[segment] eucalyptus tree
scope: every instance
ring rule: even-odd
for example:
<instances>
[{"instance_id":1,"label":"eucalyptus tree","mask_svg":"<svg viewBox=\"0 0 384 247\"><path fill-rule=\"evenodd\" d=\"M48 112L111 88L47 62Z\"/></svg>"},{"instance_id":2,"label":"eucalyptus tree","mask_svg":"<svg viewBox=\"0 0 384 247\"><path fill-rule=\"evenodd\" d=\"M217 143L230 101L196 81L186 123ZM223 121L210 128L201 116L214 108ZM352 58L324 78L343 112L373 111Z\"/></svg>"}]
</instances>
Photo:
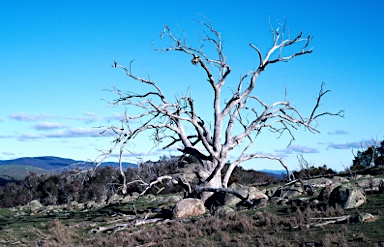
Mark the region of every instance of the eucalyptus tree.
<instances>
[{"instance_id":1,"label":"eucalyptus tree","mask_svg":"<svg viewBox=\"0 0 384 247\"><path fill-rule=\"evenodd\" d=\"M214 28L208 18L198 23L203 27L204 31L200 36L200 45L197 47L190 45L184 32L181 37L176 35L166 24L160 36L167 41L165 47L155 49L165 52L178 52L184 54L191 64L200 68L206 76L200 81L196 81L192 86L198 87L202 83L208 83L212 94L211 99L193 97L189 94L167 98L159 83L146 76L142 77L133 72L132 61L127 67L114 61L113 67L123 70L132 83L143 83L153 89L143 93L127 91L114 87L111 91L116 92L117 98L110 104L117 105L122 105L126 107L125 117L118 126L108 126L105 130L115 134L114 143L111 149L102 154L99 164L115 150L119 150L121 162L127 144L150 135L150 139L157 145L161 145L164 149L175 147L183 154L195 157L199 162L197 173L200 181L199 187L193 189L203 192L200 197L206 201L212 191L225 191L234 168L243 162L253 159L267 159L277 161L290 173L282 158L257 152L251 152L251 147L257 139L255 138L260 132L269 130L279 135L287 133L293 141L294 131L302 127L313 133L319 132L316 127L316 120L320 117L327 115L342 116L342 110L336 113L324 112L319 113L318 109L323 98L330 90L324 90L324 84L321 85L317 98L308 117L304 117L287 99L268 104L255 94L256 83L260 75L265 72L267 67L277 63L287 62L296 57L309 54L313 51L309 46L312 38L301 33L292 38L287 37L285 25L280 29L271 29L272 37L271 47L264 53L255 45L251 43L249 48L254 51L256 63L239 78L229 99L225 100L223 94L226 83L232 71L225 55L221 33ZM210 119L205 118L206 109L199 109L196 105L197 100L204 100L207 106L212 107L212 115ZM224 168L229 159L235 155L236 159L232 161L222 174ZM164 179L176 179L171 176L163 176L158 182ZM122 191L126 192L126 180ZM241 152L233 153L235 148ZM128 88L135 88L133 84Z\"/></svg>"}]
</instances>

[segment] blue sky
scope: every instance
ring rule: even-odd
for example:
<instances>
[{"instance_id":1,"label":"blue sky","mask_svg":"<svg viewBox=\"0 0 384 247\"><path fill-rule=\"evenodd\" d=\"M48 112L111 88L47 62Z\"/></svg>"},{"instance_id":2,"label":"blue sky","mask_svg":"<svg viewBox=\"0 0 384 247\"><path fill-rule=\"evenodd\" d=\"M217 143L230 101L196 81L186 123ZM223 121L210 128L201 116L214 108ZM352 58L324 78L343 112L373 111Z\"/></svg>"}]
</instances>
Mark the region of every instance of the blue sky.
<instances>
[{"instance_id":1,"label":"blue sky","mask_svg":"<svg viewBox=\"0 0 384 247\"><path fill-rule=\"evenodd\" d=\"M315 49L312 54L296 58L287 63L272 65L259 79L256 94L269 103L284 100L284 91L287 87L288 100L307 116L323 81L332 92L324 98L321 109L335 112L341 109L345 110L345 118L325 117L318 122L321 133L314 135L301 129L295 133L296 139L288 148L288 136L278 139L272 135L262 135L255 143L254 151L282 156L291 169L298 168L297 154L302 153L307 160L317 166L325 164L337 170L350 165L353 158L352 151L356 151L374 139L379 142L384 139L383 128L384 116L381 109L384 89L383 56L384 2L380 0L364 1L236 1L224 3L220 1L10 1L0 1L0 159L12 159L20 157L53 156L83 160L96 158L100 149L109 148L111 138L99 136L99 127L114 124L124 109L111 107L105 102L116 97L105 90L115 86L128 90L135 90L135 86L122 72L111 67L114 59L125 66L135 58L134 69L141 76L150 75L170 97L184 93L190 86L201 107L211 98L201 72L190 64L190 58L181 54L156 52L152 43L160 47L164 45L159 35L164 24L168 24L176 32L183 28L188 35L188 40L193 41L201 28L193 19L199 18L199 14L207 16L222 35L224 43L224 51L232 68L232 74L228 82L228 91L235 86L239 77L257 66L257 54L249 47L249 43L256 44L264 53L272 45L269 24L286 19L291 35L301 32L315 36L310 46ZM127 156L127 161L135 162L140 154L143 159L158 157L161 153L155 148L148 154L148 141L143 137L128 147L135 154ZM265 168L280 169L278 164L262 161L253 161L245 164L246 168L261 169Z\"/></svg>"}]
</instances>

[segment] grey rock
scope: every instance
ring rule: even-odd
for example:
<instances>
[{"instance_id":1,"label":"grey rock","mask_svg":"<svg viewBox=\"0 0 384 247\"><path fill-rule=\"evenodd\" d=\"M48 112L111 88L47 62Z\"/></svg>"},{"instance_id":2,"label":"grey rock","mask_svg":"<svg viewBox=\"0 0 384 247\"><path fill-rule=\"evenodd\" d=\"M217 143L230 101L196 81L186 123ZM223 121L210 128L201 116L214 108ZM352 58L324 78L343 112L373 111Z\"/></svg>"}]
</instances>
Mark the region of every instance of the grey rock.
<instances>
[{"instance_id":1,"label":"grey rock","mask_svg":"<svg viewBox=\"0 0 384 247\"><path fill-rule=\"evenodd\" d=\"M27 206L30 210L34 212L38 210L44 206L41 204L39 200L33 200L27 204Z\"/></svg>"},{"instance_id":2,"label":"grey rock","mask_svg":"<svg viewBox=\"0 0 384 247\"><path fill-rule=\"evenodd\" d=\"M304 195L304 190L302 184L301 185L300 181L289 186L286 186L282 188L279 190L280 192L279 196L282 198L286 199L290 199L296 197L298 197Z\"/></svg>"},{"instance_id":3,"label":"grey rock","mask_svg":"<svg viewBox=\"0 0 384 247\"><path fill-rule=\"evenodd\" d=\"M366 198L365 193L363 189L356 186L354 186L350 184L345 184L347 185L341 185L335 188L331 193L329 198L329 202L328 202L330 206L334 206L338 205L345 209L357 208L366 202Z\"/></svg>"},{"instance_id":4,"label":"grey rock","mask_svg":"<svg viewBox=\"0 0 384 247\"><path fill-rule=\"evenodd\" d=\"M334 176L332 179L334 182L339 183L346 183L350 181L348 178L346 178L338 176Z\"/></svg>"},{"instance_id":5,"label":"grey rock","mask_svg":"<svg viewBox=\"0 0 384 247\"><path fill-rule=\"evenodd\" d=\"M173 210L173 217L174 219L178 219L190 217L194 217L199 216L205 213L206 211L203 201L198 199L192 198L188 198L182 200L177 203L176 204Z\"/></svg>"},{"instance_id":6,"label":"grey rock","mask_svg":"<svg viewBox=\"0 0 384 247\"><path fill-rule=\"evenodd\" d=\"M376 221L377 218L371 214L369 213L360 213L354 217L353 220L354 221L359 223L368 222L372 222Z\"/></svg>"},{"instance_id":7,"label":"grey rock","mask_svg":"<svg viewBox=\"0 0 384 247\"><path fill-rule=\"evenodd\" d=\"M366 190L366 191L371 190L375 191L379 191L379 186L382 179L380 178L375 178L367 176L368 177L357 181L358 186L359 186Z\"/></svg>"},{"instance_id":8,"label":"grey rock","mask_svg":"<svg viewBox=\"0 0 384 247\"><path fill-rule=\"evenodd\" d=\"M250 187L239 184L233 183L228 188L238 192L245 198L246 198L250 200L254 200L267 199L269 198L265 194L255 187ZM236 206L237 204L241 202L241 199L234 195L229 193L226 193L224 200L224 205L229 206Z\"/></svg>"},{"instance_id":9,"label":"grey rock","mask_svg":"<svg viewBox=\"0 0 384 247\"><path fill-rule=\"evenodd\" d=\"M231 215L232 215L236 212L231 207L227 206L222 206L217 208L212 212L213 216L221 218Z\"/></svg>"},{"instance_id":10,"label":"grey rock","mask_svg":"<svg viewBox=\"0 0 384 247\"><path fill-rule=\"evenodd\" d=\"M316 178L314 179L305 180L305 183L312 186L312 187L317 188L323 188L335 182L332 179L328 178Z\"/></svg>"},{"instance_id":11,"label":"grey rock","mask_svg":"<svg viewBox=\"0 0 384 247\"><path fill-rule=\"evenodd\" d=\"M274 196L274 194L278 191L279 187L280 186L273 186L275 187L271 187L264 190L262 192L270 198Z\"/></svg>"},{"instance_id":12,"label":"grey rock","mask_svg":"<svg viewBox=\"0 0 384 247\"><path fill-rule=\"evenodd\" d=\"M334 183L332 184L331 184L321 189L321 190L317 198L320 201L328 201L331 193L335 188L341 185L340 183Z\"/></svg>"}]
</instances>

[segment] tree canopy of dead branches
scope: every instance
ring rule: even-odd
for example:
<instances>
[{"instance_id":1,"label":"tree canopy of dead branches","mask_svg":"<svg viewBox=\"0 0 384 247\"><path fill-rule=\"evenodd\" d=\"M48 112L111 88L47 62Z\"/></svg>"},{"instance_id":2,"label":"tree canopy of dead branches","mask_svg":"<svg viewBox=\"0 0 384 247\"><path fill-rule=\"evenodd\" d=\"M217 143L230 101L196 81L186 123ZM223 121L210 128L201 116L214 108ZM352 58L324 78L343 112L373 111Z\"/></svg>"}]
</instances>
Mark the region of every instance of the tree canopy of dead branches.
<instances>
[{"instance_id":1,"label":"tree canopy of dead branches","mask_svg":"<svg viewBox=\"0 0 384 247\"><path fill-rule=\"evenodd\" d=\"M266 52L262 52L257 46L251 43L249 48L255 52L256 63L238 80L237 89L229 100L224 100L222 96L223 88L232 71L224 51L221 33L215 29L206 17L198 23L206 30L200 35L201 46L197 47L189 45L185 34L180 38L166 24L160 36L168 42L165 48L155 48L164 52L180 52L189 57L192 65L200 68L204 73L206 78L202 78L212 87L212 99L205 105L213 105L213 115L211 119L204 119L203 115L204 109L197 109L194 104L198 99L185 95L168 98L163 92L159 83L154 81L148 77L141 77L133 71L132 61L127 67L114 61L113 67L123 70L133 83L143 83L153 89L144 93L126 92L118 88L111 89L119 97L110 104L126 106L125 118L116 126L108 126L105 131L114 133L114 143L110 150L103 153L98 159L98 165L109 156L114 150L118 150L120 157L120 164L128 143L136 140L138 136L145 133L144 138L149 135L156 145L161 145L164 149L175 147L183 154L194 156L200 163L198 173L200 180L199 188L227 188L229 179L235 167L241 163L253 159L268 159L277 161L290 173L282 158L250 151L256 136L262 131L268 130L281 135L286 132L294 141L294 131L300 128L304 128L313 133L317 133L316 124L317 119L326 115L337 116L343 116L342 110L336 113L324 112L319 112L320 102L329 91L321 84L319 92L309 116L305 117L286 100L268 104L254 94L257 79L268 67L276 63L285 62L303 55L309 54L313 51L309 46L312 39L310 35L304 36L302 32L293 37L287 37L285 26L271 30L272 38L272 45ZM234 148L241 149L236 158L230 165L222 177L221 172L229 158L231 153ZM205 192L200 196L203 200L207 199L212 192ZM290 53L285 52L289 46L289 51L297 50ZM204 50L213 47L213 52ZM126 184L122 191L126 193Z\"/></svg>"}]
</instances>

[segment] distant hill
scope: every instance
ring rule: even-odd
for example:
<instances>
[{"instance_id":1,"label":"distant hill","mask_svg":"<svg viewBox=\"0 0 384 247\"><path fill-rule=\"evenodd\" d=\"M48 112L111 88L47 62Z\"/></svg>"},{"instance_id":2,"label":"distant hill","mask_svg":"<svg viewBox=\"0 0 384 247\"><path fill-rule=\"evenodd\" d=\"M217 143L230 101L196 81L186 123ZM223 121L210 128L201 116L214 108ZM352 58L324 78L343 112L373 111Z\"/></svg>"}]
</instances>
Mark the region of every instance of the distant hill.
<instances>
[{"instance_id":1,"label":"distant hill","mask_svg":"<svg viewBox=\"0 0 384 247\"><path fill-rule=\"evenodd\" d=\"M68 159L56 157L47 156L45 157L25 157L12 160L1 160L0 162L0 166L10 165L23 166L28 166L35 167L46 170L56 170L66 168L71 165L79 163L80 162L70 159Z\"/></svg>"},{"instance_id":2,"label":"distant hill","mask_svg":"<svg viewBox=\"0 0 384 247\"><path fill-rule=\"evenodd\" d=\"M286 170L276 170L262 169L264 170L260 170L260 172L266 173L271 176L278 178L276 179L281 179L283 178L283 174L286 174Z\"/></svg>"},{"instance_id":3,"label":"distant hill","mask_svg":"<svg viewBox=\"0 0 384 247\"><path fill-rule=\"evenodd\" d=\"M23 178L28 175L30 171L40 174L50 174L77 167L83 168L92 165L91 163L83 161L78 161L70 159L50 156L45 156L43 157L26 157L10 160L0 160L0 176L9 176L15 179L19 179ZM109 166L118 167L118 162L105 162L100 166ZM129 167L137 167L137 165L132 163L124 162L123 166L125 169Z\"/></svg>"}]
</instances>

